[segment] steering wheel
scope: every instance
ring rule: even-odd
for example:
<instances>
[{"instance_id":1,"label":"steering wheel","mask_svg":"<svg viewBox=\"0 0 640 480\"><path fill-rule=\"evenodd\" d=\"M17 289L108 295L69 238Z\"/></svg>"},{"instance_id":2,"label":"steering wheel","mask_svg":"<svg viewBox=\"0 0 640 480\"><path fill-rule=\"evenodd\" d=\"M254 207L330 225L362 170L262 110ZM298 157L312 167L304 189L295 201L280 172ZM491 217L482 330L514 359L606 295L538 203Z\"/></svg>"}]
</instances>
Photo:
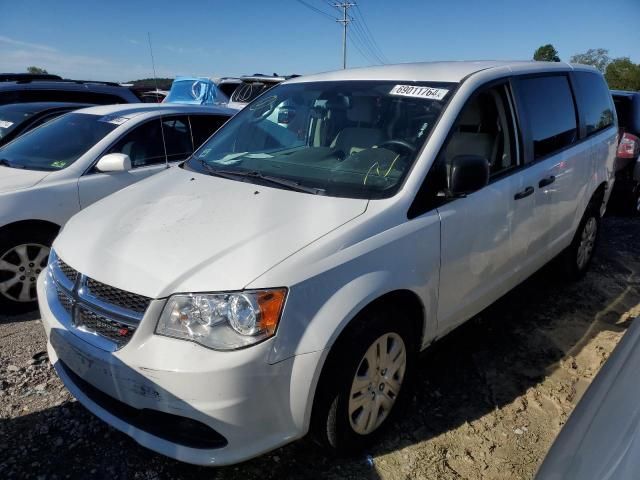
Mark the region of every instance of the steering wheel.
<instances>
[{"instance_id":1,"label":"steering wheel","mask_svg":"<svg viewBox=\"0 0 640 480\"><path fill-rule=\"evenodd\" d=\"M407 141L400 139L392 139L382 143L376 146L379 148L383 148L388 145L389 146L398 146L402 147L412 153L416 151L416 146Z\"/></svg>"}]
</instances>

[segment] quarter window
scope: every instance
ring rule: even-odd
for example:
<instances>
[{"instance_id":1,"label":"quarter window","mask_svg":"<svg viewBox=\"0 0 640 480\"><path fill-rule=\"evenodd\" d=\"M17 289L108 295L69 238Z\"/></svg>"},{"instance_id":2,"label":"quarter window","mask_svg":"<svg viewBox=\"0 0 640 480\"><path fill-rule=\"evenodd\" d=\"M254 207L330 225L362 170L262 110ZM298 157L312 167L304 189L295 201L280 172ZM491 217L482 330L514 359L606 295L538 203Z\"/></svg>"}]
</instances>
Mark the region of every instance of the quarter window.
<instances>
[{"instance_id":1,"label":"quarter window","mask_svg":"<svg viewBox=\"0 0 640 480\"><path fill-rule=\"evenodd\" d=\"M595 73L578 71L574 75L578 104L582 114L587 137L613 124L613 107L610 93L603 79L600 75Z\"/></svg>"},{"instance_id":2,"label":"quarter window","mask_svg":"<svg viewBox=\"0 0 640 480\"><path fill-rule=\"evenodd\" d=\"M528 121L533 153L524 160L529 162L551 154L576 142L577 138L577 126L575 109L571 91L567 77L563 75L556 76L525 78L519 81L518 93L524 115Z\"/></svg>"}]
</instances>

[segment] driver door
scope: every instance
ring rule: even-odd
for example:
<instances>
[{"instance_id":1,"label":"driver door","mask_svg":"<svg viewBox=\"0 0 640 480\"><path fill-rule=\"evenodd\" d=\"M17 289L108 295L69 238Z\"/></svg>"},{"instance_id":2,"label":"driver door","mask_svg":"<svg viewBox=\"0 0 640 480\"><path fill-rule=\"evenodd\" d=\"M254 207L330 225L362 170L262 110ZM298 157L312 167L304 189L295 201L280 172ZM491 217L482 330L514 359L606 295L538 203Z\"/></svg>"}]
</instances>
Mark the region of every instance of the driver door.
<instances>
[{"instance_id":1,"label":"driver door","mask_svg":"<svg viewBox=\"0 0 640 480\"><path fill-rule=\"evenodd\" d=\"M526 224L532 211L534 197L524 188L519 173L519 150L516 121L513 112L511 92L507 82L476 92L464 107L440 156L440 161L449 164L457 155L478 155L487 159L491 167L489 184L480 190L461 198L452 199L438 208L441 219L441 268L438 307L438 335L446 333L486 307L515 285L521 257L528 244Z\"/></svg>"}]
</instances>

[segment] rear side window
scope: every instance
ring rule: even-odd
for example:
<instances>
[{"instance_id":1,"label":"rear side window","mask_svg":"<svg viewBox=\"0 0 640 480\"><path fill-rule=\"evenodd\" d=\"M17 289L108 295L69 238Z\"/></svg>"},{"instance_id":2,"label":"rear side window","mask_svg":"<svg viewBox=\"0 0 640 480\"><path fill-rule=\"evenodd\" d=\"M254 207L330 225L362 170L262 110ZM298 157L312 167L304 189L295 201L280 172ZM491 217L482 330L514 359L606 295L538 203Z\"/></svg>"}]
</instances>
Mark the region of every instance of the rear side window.
<instances>
[{"instance_id":1,"label":"rear side window","mask_svg":"<svg viewBox=\"0 0 640 480\"><path fill-rule=\"evenodd\" d=\"M196 149L226 122L228 118L224 116L202 115L192 115L190 118L192 134L194 149Z\"/></svg>"},{"instance_id":2,"label":"rear side window","mask_svg":"<svg viewBox=\"0 0 640 480\"><path fill-rule=\"evenodd\" d=\"M577 102L584 121L587 136L594 134L612 125L613 123L613 107L611 96L602 76L595 73L578 71L574 73L574 78L576 86L576 90Z\"/></svg>"},{"instance_id":3,"label":"rear side window","mask_svg":"<svg viewBox=\"0 0 640 480\"><path fill-rule=\"evenodd\" d=\"M532 143L533 156L527 156L526 161L529 162L551 154L572 144L577 140L577 125L575 108L568 78L562 74L554 76L525 78L519 80L518 95L523 113L529 126L529 131Z\"/></svg>"},{"instance_id":4,"label":"rear side window","mask_svg":"<svg viewBox=\"0 0 640 480\"><path fill-rule=\"evenodd\" d=\"M162 123L163 132L168 162L185 160L193 153L193 149L190 136L188 119L185 115L178 117L167 117L163 118Z\"/></svg>"}]
</instances>

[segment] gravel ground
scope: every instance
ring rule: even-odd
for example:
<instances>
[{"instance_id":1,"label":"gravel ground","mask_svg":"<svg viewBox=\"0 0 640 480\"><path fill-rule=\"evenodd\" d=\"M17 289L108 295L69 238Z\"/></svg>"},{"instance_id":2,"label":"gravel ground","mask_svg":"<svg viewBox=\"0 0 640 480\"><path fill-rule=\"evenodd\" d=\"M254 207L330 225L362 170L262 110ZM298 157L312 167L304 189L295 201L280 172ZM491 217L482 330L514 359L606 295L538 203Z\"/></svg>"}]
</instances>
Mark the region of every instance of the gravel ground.
<instances>
[{"instance_id":1,"label":"gravel ground","mask_svg":"<svg viewBox=\"0 0 640 480\"><path fill-rule=\"evenodd\" d=\"M91 415L68 394L46 359L44 334L37 313L9 318L0 316L0 478L196 479L298 478L445 479L507 479L532 478L543 457L578 400L617 343L633 317L640 314L640 221L608 217L604 222L601 243L590 273L581 282L566 285L552 268L546 268L471 321L428 350L420 362L420 371L414 397L404 421L389 431L381 445L356 458L329 458L306 439L239 466L215 469L195 467L179 463L150 452Z\"/></svg>"}]
</instances>

